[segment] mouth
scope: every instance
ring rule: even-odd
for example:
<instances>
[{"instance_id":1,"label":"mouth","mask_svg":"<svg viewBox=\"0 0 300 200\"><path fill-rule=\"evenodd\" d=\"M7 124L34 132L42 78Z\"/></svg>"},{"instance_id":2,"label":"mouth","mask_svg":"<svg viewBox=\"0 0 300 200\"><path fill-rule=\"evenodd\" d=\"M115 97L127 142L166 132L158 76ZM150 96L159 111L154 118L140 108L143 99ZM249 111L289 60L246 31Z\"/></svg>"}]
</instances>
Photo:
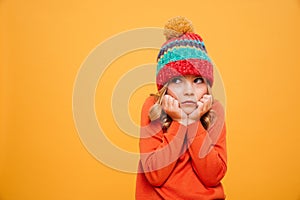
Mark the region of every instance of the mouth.
<instances>
[{"instance_id":1,"label":"mouth","mask_svg":"<svg viewBox=\"0 0 300 200\"><path fill-rule=\"evenodd\" d=\"M198 104L194 101L183 101L185 102L181 102L181 105L194 106Z\"/></svg>"}]
</instances>

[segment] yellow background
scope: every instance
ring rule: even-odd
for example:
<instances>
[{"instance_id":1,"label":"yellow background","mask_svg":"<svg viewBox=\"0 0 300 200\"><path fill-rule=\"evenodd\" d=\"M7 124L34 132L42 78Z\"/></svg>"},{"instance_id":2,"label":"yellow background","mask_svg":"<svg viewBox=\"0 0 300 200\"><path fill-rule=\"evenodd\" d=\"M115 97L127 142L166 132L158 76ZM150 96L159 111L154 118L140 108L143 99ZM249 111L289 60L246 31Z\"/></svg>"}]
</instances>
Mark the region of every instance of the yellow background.
<instances>
[{"instance_id":1,"label":"yellow background","mask_svg":"<svg viewBox=\"0 0 300 200\"><path fill-rule=\"evenodd\" d=\"M209 53L218 67L223 79L227 94L228 160L228 172L223 181L227 196L229 200L278 199L300 199L300 152L299 99L300 84L299 80L300 66L300 0L266 0L240 1L236 0L220 1L197 0L187 1L140 1L136 0L122 1L101 1L89 0L85 1L33 0L24 1L8 0L0 0L0 18L1 108L0 163L0 200L107 199L134 199L135 174L119 172L103 165L87 152L80 140L74 124L72 112L72 99L73 85L80 66L89 53L100 43L111 36L130 29L142 27L162 27L167 20L173 16L182 15L192 20L196 30L204 39ZM155 61L156 51L149 50L130 54L119 60L107 72L108 79L113 82L117 76L140 64ZM145 96L155 87L150 85L134 93L130 101L129 110L133 119L138 122L139 112L134 105L141 105ZM119 134L107 135L115 144L131 151L137 151L138 140ZM101 95L109 96L111 88L107 87L102 94L97 93L97 117L110 116L109 109L101 111ZM117 130L113 121L108 117L108 125ZM117 66L124 70L118 71Z\"/></svg>"}]
</instances>

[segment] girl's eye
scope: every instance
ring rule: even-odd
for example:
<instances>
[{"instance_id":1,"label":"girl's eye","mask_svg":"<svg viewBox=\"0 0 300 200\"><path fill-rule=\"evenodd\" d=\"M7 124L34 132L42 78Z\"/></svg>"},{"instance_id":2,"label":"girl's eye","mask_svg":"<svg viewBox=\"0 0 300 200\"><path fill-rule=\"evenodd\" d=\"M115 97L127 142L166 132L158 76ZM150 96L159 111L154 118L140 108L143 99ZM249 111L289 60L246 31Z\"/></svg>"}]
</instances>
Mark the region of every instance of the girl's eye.
<instances>
[{"instance_id":1,"label":"girl's eye","mask_svg":"<svg viewBox=\"0 0 300 200\"><path fill-rule=\"evenodd\" d=\"M203 78L199 77L198 77L194 79L194 83L199 84L200 84L204 82Z\"/></svg>"},{"instance_id":2,"label":"girl's eye","mask_svg":"<svg viewBox=\"0 0 300 200\"><path fill-rule=\"evenodd\" d=\"M177 84L182 82L182 79L180 77L176 77L172 79L171 82L173 83L177 83Z\"/></svg>"}]
</instances>

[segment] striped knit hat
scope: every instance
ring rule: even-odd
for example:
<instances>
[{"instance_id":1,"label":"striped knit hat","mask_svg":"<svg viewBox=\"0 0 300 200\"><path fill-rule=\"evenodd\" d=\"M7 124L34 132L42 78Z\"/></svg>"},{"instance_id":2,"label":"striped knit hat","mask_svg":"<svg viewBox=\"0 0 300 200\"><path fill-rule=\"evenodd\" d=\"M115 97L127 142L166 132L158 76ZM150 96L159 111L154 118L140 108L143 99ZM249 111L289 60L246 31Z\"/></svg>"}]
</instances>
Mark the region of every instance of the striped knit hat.
<instances>
[{"instance_id":1,"label":"striped knit hat","mask_svg":"<svg viewBox=\"0 0 300 200\"><path fill-rule=\"evenodd\" d=\"M178 76L190 75L201 76L206 79L209 85L212 86L214 81L213 74L213 64L211 60L208 56L204 43L201 37L194 32L192 24L189 20L180 16L170 19L165 26L164 30L164 34L167 40L162 46L158 55L157 60L157 64L156 81L158 89L161 89L165 83L166 83L172 78Z\"/></svg>"}]
</instances>

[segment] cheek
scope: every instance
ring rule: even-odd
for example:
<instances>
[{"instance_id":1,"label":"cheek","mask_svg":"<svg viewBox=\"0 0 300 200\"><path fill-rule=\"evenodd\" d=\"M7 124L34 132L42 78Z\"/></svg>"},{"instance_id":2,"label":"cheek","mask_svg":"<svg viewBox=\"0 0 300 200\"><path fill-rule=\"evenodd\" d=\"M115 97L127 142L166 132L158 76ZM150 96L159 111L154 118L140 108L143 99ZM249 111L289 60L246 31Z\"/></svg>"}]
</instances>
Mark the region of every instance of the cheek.
<instances>
[{"instance_id":1,"label":"cheek","mask_svg":"<svg viewBox=\"0 0 300 200\"><path fill-rule=\"evenodd\" d=\"M180 89L176 87L168 87L167 94L178 100L180 97Z\"/></svg>"},{"instance_id":2,"label":"cheek","mask_svg":"<svg viewBox=\"0 0 300 200\"><path fill-rule=\"evenodd\" d=\"M208 93L208 90L206 84L205 86L197 88L196 92L197 90L196 95L199 101L203 96L203 95Z\"/></svg>"}]
</instances>

